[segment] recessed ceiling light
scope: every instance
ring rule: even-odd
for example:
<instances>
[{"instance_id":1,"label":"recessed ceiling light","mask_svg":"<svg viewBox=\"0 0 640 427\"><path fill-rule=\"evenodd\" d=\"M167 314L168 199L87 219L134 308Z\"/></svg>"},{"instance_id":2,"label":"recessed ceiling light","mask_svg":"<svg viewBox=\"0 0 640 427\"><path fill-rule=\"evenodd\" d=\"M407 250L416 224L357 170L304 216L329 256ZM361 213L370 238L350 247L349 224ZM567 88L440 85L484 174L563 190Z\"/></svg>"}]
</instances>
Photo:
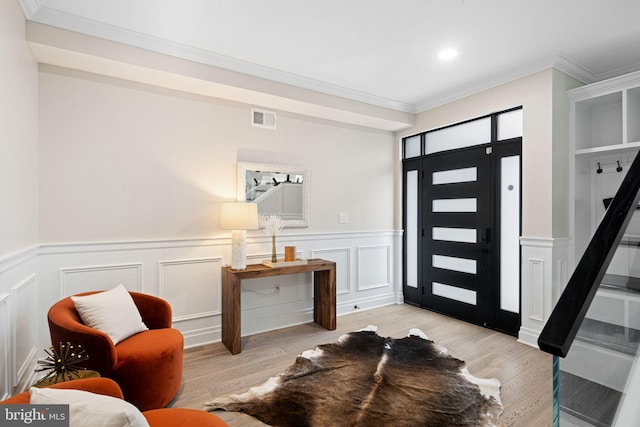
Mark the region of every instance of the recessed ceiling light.
<instances>
[{"instance_id":1,"label":"recessed ceiling light","mask_svg":"<svg viewBox=\"0 0 640 427\"><path fill-rule=\"evenodd\" d=\"M456 49L448 48L441 51L440 52L438 56L441 60L450 60L454 58L458 55L458 51Z\"/></svg>"}]
</instances>

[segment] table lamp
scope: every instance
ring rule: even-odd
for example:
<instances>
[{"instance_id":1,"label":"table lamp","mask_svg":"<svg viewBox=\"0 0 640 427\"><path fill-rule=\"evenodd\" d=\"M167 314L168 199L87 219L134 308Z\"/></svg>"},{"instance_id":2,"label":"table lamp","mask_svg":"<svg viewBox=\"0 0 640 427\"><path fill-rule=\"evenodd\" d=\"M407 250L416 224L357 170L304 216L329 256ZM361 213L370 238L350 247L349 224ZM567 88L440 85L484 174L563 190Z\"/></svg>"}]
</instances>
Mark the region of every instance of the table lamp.
<instances>
[{"instance_id":1,"label":"table lamp","mask_svg":"<svg viewBox=\"0 0 640 427\"><path fill-rule=\"evenodd\" d=\"M232 230L232 247L231 268L235 270L244 270L246 267L246 230L259 229L259 222L257 204L253 203L235 202L226 202L221 204L220 219L220 227L224 229Z\"/></svg>"}]
</instances>

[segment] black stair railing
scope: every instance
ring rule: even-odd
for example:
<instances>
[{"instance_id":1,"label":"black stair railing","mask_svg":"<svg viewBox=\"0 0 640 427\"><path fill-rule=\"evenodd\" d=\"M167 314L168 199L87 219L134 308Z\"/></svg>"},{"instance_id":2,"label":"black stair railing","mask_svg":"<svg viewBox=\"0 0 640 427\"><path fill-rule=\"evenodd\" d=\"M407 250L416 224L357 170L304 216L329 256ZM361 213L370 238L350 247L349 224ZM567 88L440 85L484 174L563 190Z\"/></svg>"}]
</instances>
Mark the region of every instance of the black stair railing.
<instances>
[{"instance_id":1,"label":"black stair railing","mask_svg":"<svg viewBox=\"0 0 640 427\"><path fill-rule=\"evenodd\" d=\"M540 335L538 341L539 348L548 353L562 357L566 356L594 297L640 199L640 158L637 154L634 160L577 266L551 314Z\"/></svg>"}]
</instances>

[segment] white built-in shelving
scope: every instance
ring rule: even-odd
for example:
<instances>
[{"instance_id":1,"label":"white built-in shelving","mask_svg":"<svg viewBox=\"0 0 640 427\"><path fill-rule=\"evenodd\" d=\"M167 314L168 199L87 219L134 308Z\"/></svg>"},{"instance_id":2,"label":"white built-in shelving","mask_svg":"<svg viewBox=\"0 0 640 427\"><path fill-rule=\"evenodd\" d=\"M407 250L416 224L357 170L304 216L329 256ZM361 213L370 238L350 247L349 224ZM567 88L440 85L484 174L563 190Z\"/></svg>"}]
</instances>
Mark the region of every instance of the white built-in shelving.
<instances>
[{"instance_id":1,"label":"white built-in shelving","mask_svg":"<svg viewBox=\"0 0 640 427\"><path fill-rule=\"evenodd\" d=\"M604 81L587 85L568 91L570 102L570 172L572 200L570 211L574 267L583 254L606 210L604 201L614 196L640 148L640 71ZM628 378L636 359L613 345L598 343L594 340L582 339L574 342L568 356L560 361L560 369L612 389L625 392ZM614 326L612 330L632 331L640 328L640 294L623 289L600 286L586 314L587 319L598 323L599 328ZM640 248L637 238L640 234L640 214L635 214L625 231L626 237L618 247L606 273L610 275L607 283L624 282L620 276L640 278Z\"/></svg>"},{"instance_id":2,"label":"white built-in shelving","mask_svg":"<svg viewBox=\"0 0 640 427\"><path fill-rule=\"evenodd\" d=\"M574 242L575 262L582 255L605 210L603 200L614 195L636 154L640 149L640 71L573 89L567 92L571 103L571 148L573 155L571 160L572 178L571 186L574 202L571 213Z\"/></svg>"}]
</instances>

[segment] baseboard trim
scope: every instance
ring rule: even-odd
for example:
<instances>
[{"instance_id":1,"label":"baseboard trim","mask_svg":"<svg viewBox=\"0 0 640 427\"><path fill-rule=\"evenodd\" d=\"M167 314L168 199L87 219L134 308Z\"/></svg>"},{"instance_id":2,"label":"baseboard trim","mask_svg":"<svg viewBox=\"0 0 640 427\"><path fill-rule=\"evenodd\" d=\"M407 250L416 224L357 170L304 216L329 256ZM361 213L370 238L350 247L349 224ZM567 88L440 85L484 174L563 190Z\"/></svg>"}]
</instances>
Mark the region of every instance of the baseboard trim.
<instances>
[{"instance_id":1,"label":"baseboard trim","mask_svg":"<svg viewBox=\"0 0 640 427\"><path fill-rule=\"evenodd\" d=\"M535 348L539 348L537 342L539 335L539 331L537 331L526 328L521 327L519 331L518 338L518 342L528 345Z\"/></svg>"}]
</instances>

